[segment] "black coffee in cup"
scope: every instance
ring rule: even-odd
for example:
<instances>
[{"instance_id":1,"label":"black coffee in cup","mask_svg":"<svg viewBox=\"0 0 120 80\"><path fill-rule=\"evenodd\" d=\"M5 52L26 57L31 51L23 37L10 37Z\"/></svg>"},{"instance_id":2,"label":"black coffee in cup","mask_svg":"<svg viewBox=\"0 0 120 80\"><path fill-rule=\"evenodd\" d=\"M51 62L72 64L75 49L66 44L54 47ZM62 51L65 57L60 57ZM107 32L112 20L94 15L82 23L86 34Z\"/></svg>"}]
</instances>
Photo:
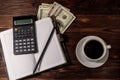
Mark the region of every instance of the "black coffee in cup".
<instances>
[{"instance_id":1,"label":"black coffee in cup","mask_svg":"<svg viewBox=\"0 0 120 80\"><path fill-rule=\"evenodd\" d=\"M102 55L104 51L103 46L100 42L95 40L90 40L92 41L88 41L85 46L84 49L84 53L85 51L86 56L92 59L96 59L102 56Z\"/></svg>"}]
</instances>

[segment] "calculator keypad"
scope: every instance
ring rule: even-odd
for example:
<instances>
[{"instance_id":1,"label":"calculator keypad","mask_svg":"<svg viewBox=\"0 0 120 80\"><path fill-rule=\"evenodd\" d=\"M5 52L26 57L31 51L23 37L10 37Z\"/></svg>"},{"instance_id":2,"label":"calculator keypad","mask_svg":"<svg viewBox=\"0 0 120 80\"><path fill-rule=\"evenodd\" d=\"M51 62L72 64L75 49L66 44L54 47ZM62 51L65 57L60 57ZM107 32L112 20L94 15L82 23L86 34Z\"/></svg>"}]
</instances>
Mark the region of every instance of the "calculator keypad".
<instances>
[{"instance_id":1,"label":"calculator keypad","mask_svg":"<svg viewBox=\"0 0 120 80\"><path fill-rule=\"evenodd\" d=\"M24 26L26 27L20 27L14 28L14 39L15 37L14 46L14 51L16 54L19 53L24 53L22 54L27 53L33 53L37 51L35 38L34 35L33 27L29 26Z\"/></svg>"}]
</instances>

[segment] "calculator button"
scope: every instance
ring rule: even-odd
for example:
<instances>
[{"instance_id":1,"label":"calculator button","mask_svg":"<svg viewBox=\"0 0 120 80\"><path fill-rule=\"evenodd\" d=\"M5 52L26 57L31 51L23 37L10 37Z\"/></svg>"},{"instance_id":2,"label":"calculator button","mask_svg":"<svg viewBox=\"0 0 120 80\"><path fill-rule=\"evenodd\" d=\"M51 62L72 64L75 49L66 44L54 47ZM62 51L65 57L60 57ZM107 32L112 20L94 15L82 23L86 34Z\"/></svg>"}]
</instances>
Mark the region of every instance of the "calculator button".
<instances>
[{"instance_id":1,"label":"calculator button","mask_svg":"<svg viewBox=\"0 0 120 80\"><path fill-rule=\"evenodd\" d=\"M36 47L33 45L31 45L31 47Z\"/></svg>"},{"instance_id":2,"label":"calculator button","mask_svg":"<svg viewBox=\"0 0 120 80\"><path fill-rule=\"evenodd\" d=\"M26 48L26 46L23 46L23 48Z\"/></svg>"},{"instance_id":3,"label":"calculator button","mask_svg":"<svg viewBox=\"0 0 120 80\"><path fill-rule=\"evenodd\" d=\"M30 51L30 49L27 50Z\"/></svg>"},{"instance_id":4,"label":"calculator button","mask_svg":"<svg viewBox=\"0 0 120 80\"><path fill-rule=\"evenodd\" d=\"M18 40L15 40L15 42L18 42Z\"/></svg>"},{"instance_id":5,"label":"calculator button","mask_svg":"<svg viewBox=\"0 0 120 80\"><path fill-rule=\"evenodd\" d=\"M26 45L25 41L23 44L24 45Z\"/></svg>"},{"instance_id":6,"label":"calculator button","mask_svg":"<svg viewBox=\"0 0 120 80\"><path fill-rule=\"evenodd\" d=\"M30 50L34 51L36 49L33 48Z\"/></svg>"},{"instance_id":7,"label":"calculator button","mask_svg":"<svg viewBox=\"0 0 120 80\"><path fill-rule=\"evenodd\" d=\"M26 41L26 39L23 39L23 41Z\"/></svg>"},{"instance_id":8,"label":"calculator button","mask_svg":"<svg viewBox=\"0 0 120 80\"><path fill-rule=\"evenodd\" d=\"M14 31L17 32L18 30L18 28L15 28Z\"/></svg>"},{"instance_id":9,"label":"calculator button","mask_svg":"<svg viewBox=\"0 0 120 80\"><path fill-rule=\"evenodd\" d=\"M23 46L18 47L21 49L22 47Z\"/></svg>"},{"instance_id":10,"label":"calculator button","mask_svg":"<svg viewBox=\"0 0 120 80\"><path fill-rule=\"evenodd\" d=\"M30 39L27 39L27 41L30 41Z\"/></svg>"},{"instance_id":11,"label":"calculator button","mask_svg":"<svg viewBox=\"0 0 120 80\"><path fill-rule=\"evenodd\" d=\"M21 52L24 50L20 49L20 53Z\"/></svg>"},{"instance_id":12,"label":"calculator button","mask_svg":"<svg viewBox=\"0 0 120 80\"><path fill-rule=\"evenodd\" d=\"M18 49L18 47L15 47L15 49Z\"/></svg>"},{"instance_id":13,"label":"calculator button","mask_svg":"<svg viewBox=\"0 0 120 80\"><path fill-rule=\"evenodd\" d=\"M19 52L19 50L15 50L15 52Z\"/></svg>"},{"instance_id":14,"label":"calculator button","mask_svg":"<svg viewBox=\"0 0 120 80\"><path fill-rule=\"evenodd\" d=\"M19 43L19 45L22 45L22 43Z\"/></svg>"},{"instance_id":15,"label":"calculator button","mask_svg":"<svg viewBox=\"0 0 120 80\"><path fill-rule=\"evenodd\" d=\"M34 44L34 42L31 42L31 44Z\"/></svg>"},{"instance_id":16,"label":"calculator button","mask_svg":"<svg viewBox=\"0 0 120 80\"><path fill-rule=\"evenodd\" d=\"M18 46L18 43L15 43L16 46Z\"/></svg>"},{"instance_id":17,"label":"calculator button","mask_svg":"<svg viewBox=\"0 0 120 80\"><path fill-rule=\"evenodd\" d=\"M29 44L27 47L28 48L30 48Z\"/></svg>"},{"instance_id":18,"label":"calculator button","mask_svg":"<svg viewBox=\"0 0 120 80\"><path fill-rule=\"evenodd\" d=\"M30 44L30 42L27 42L27 44Z\"/></svg>"},{"instance_id":19,"label":"calculator button","mask_svg":"<svg viewBox=\"0 0 120 80\"><path fill-rule=\"evenodd\" d=\"M19 42L22 42L22 40L19 40Z\"/></svg>"},{"instance_id":20,"label":"calculator button","mask_svg":"<svg viewBox=\"0 0 120 80\"><path fill-rule=\"evenodd\" d=\"M25 48L23 51L27 51Z\"/></svg>"},{"instance_id":21,"label":"calculator button","mask_svg":"<svg viewBox=\"0 0 120 80\"><path fill-rule=\"evenodd\" d=\"M31 41L34 41L33 37L32 39L31 37Z\"/></svg>"}]
</instances>

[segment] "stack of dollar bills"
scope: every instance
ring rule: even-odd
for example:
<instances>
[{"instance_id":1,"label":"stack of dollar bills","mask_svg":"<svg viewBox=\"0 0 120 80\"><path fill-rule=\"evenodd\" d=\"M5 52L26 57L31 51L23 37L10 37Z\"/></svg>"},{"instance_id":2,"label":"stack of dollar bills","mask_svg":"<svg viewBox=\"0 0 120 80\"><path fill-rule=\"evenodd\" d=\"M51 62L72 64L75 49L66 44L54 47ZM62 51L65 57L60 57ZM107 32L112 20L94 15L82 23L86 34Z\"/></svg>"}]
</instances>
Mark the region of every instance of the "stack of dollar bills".
<instances>
[{"instance_id":1,"label":"stack of dollar bills","mask_svg":"<svg viewBox=\"0 0 120 80\"><path fill-rule=\"evenodd\" d=\"M75 18L74 14L73 14L69 11L71 10L67 8L56 2L52 3L54 4L41 3L43 4L39 5L39 7L37 15L38 20L46 17L55 16L57 24L58 24L59 29L62 35L64 32L65 32L70 25L75 19L76 17Z\"/></svg>"}]
</instances>

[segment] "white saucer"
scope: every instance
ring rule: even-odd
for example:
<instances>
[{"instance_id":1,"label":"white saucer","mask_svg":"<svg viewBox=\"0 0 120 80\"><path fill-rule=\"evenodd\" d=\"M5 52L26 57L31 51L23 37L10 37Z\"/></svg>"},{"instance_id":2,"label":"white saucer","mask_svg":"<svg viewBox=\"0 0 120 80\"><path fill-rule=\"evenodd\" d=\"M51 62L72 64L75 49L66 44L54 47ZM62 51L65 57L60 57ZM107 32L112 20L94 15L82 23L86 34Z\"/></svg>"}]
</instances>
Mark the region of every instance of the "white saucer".
<instances>
[{"instance_id":1,"label":"white saucer","mask_svg":"<svg viewBox=\"0 0 120 80\"><path fill-rule=\"evenodd\" d=\"M107 61L109 54L109 52L107 53L106 54L101 60L97 61L91 61L85 58L81 52L80 54L80 42L79 42L76 47L76 56L79 62L85 66L89 68L96 68L101 66Z\"/></svg>"}]
</instances>

